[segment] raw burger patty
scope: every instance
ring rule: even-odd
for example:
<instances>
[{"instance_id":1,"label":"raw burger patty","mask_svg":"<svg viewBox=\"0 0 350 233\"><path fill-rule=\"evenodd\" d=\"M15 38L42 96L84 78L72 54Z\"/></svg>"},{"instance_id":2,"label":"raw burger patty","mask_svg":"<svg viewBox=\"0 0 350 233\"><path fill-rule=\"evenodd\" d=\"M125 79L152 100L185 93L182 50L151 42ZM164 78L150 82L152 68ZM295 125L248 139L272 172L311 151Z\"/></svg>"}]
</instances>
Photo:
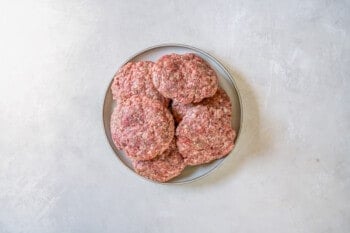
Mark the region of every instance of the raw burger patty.
<instances>
[{"instance_id":1,"label":"raw burger patty","mask_svg":"<svg viewBox=\"0 0 350 233\"><path fill-rule=\"evenodd\" d=\"M133 161L133 165L136 172L142 176L155 181L161 182L165 182L179 175L185 167L184 161L176 146L175 138L171 143L169 148L164 152L151 160L141 161Z\"/></svg>"},{"instance_id":2,"label":"raw burger patty","mask_svg":"<svg viewBox=\"0 0 350 233\"><path fill-rule=\"evenodd\" d=\"M226 93L220 86L214 96L207 98L203 99L202 101L198 103L184 104L174 101L173 102L171 106L171 110L176 123L179 123L189 110L195 107L200 105L210 107L208 108L222 109L224 113L224 115L228 117L229 119L231 118L232 108L229 96Z\"/></svg>"},{"instance_id":3,"label":"raw burger patty","mask_svg":"<svg viewBox=\"0 0 350 233\"><path fill-rule=\"evenodd\" d=\"M177 145L179 152L183 155L186 165L197 165L207 163L225 156L233 149L236 132L232 129L230 120L224 116L225 112L221 109L208 108L207 106L196 106L187 113L176 129Z\"/></svg>"},{"instance_id":4,"label":"raw burger patty","mask_svg":"<svg viewBox=\"0 0 350 233\"><path fill-rule=\"evenodd\" d=\"M111 88L114 100L123 101L132 96L135 95L145 96L151 99L161 101L166 107L170 101L161 95L154 86L152 82L151 71L155 63L148 61L141 61L139 62L130 62L123 66L116 74Z\"/></svg>"},{"instance_id":5,"label":"raw burger patty","mask_svg":"<svg viewBox=\"0 0 350 233\"><path fill-rule=\"evenodd\" d=\"M154 66L152 76L153 84L162 95L168 98L170 98L178 102L186 104L194 102L195 103L199 102L204 98L209 97L214 95L218 86L218 79L214 70L201 58L192 53L180 55L174 54L166 55L160 58Z\"/></svg>"},{"instance_id":6,"label":"raw burger patty","mask_svg":"<svg viewBox=\"0 0 350 233\"><path fill-rule=\"evenodd\" d=\"M169 146L174 136L174 120L169 110L158 101L152 100L146 97L132 96L132 97L118 104L111 117L111 128L112 138L115 144L119 149L123 149L130 158L136 160L149 160L164 152Z\"/></svg>"}]
</instances>

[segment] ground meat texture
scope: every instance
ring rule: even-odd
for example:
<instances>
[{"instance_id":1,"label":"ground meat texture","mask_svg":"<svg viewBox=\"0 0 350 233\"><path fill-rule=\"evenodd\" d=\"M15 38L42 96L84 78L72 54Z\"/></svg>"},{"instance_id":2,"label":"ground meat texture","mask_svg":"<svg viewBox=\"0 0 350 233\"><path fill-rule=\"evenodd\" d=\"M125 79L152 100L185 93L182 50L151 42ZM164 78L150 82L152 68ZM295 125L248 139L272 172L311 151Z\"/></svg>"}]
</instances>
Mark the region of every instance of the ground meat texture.
<instances>
[{"instance_id":1,"label":"ground meat texture","mask_svg":"<svg viewBox=\"0 0 350 233\"><path fill-rule=\"evenodd\" d=\"M152 80L151 73L154 63L150 61L141 61L139 62L130 62L123 66L116 74L113 81L111 88L114 100L120 101L124 101L134 95L146 96L151 99L160 101L167 107L169 100L161 95L154 86Z\"/></svg>"},{"instance_id":2,"label":"ground meat texture","mask_svg":"<svg viewBox=\"0 0 350 233\"><path fill-rule=\"evenodd\" d=\"M218 79L214 70L201 58L194 54L189 53L181 55L175 54L166 55L159 59L153 68L152 76L153 84L162 95L184 104L200 102L203 99L214 95L218 86Z\"/></svg>"},{"instance_id":3,"label":"ground meat texture","mask_svg":"<svg viewBox=\"0 0 350 233\"><path fill-rule=\"evenodd\" d=\"M134 96L117 105L112 115L110 124L111 128L112 138L115 144L118 148L123 149L130 158L136 160L149 160L164 152L169 146L174 136L174 120L169 110L158 101L152 100L146 97Z\"/></svg>"},{"instance_id":4,"label":"ground meat texture","mask_svg":"<svg viewBox=\"0 0 350 233\"><path fill-rule=\"evenodd\" d=\"M221 109L224 113L225 117L231 118L232 110L231 102L229 97L223 89L219 87L217 91L214 96L207 98L203 99L202 101L198 103L184 104L174 101L172 102L171 109L175 122L179 123L186 114L188 111L196 106L200 106L200 105L209 107L210 108Z\"/></svg>"},{"instance_id":5,"label":"ground meat texture","mask_svg":"<svg viewBox=\"0 0 350 233\"><path fill-rule=\"evenodd\" d=\"M224 117L225 113L222 109L209 108L206 106L196 106L188 112L178 126L176 130L177 146L179 151L184 158L186 165L197 165L207 163L225 156L233 149L234 141L236 134L231 125L231 121Z\"/></svg>"},{"instance_id":6,"label":"ground meat texture","mask_svg":"<svg viewBox=\"0 0 350 233\"><path fill-rule=\"evenodd\" d=\"M135 171L142 176L155 181L160 182L165 182L177 176L182 172L185 167L184 161L176 146L175 139L174 139L167 150L153 159L144 161L133 161L133 166Z\"/></svg>"},{"instance_id":7,"label":"ground meat texture","mask_svg":"<svg viewBox=\"0 0 350 233\"><path fill-rule=\"evenodd\" d=\"M122 148L122 138L120 130L120 122L119 117L120 117L118 113L118 107L119 106L115 107L111 116L110 123L110 127L112 139L114 143L114 144L117 148L121 150Z\"/></svg>"}]
</instances>

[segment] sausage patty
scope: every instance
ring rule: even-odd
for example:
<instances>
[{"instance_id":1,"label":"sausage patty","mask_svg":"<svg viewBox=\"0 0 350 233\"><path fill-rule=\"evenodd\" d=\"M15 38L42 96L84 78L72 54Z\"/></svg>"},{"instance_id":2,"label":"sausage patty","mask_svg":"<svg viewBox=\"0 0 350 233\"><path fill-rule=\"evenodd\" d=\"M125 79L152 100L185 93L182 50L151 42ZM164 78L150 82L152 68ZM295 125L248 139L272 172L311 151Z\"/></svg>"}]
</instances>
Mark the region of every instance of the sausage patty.
<instances>
[{"instance_id":1,"label":"sausage patty","mask_svg":"<svg viewBox=\"0 0 350 233\"><path fill-rule=\"evenodd\" d=\"M123 149L130 158L137 160L146 160L151 159L164 152L169 146L174 136L174 120L169 110L158 101L152 100L146 97L137 96L133 96L128 99L118 104L114 110L111 119L111 128L112 138L115 144L119 149Z\"/></svg>"},{"instance_id":2,"label":"sausage patty","mask_svg":"<svg viewBox=\"0 0 350 233\"><path fill-rule=\"evenodd\" d=\"M185 167L184 161L176 146L175 138L171 143L169 148L164 152L151 160L141 161L133 161L133 166L135 171L142 176L155 181L161 182L165 182L179 175Z\"/></svg>"},{"instance_id":3,"label":"sausage patty","mask_svg":"<svg viewBox=\"0 0 350 233\"><path fill-rule=\"evenodd\" d=\"M225 113L222 109L209 108L206 106L196 106L187 113L179 124L176 130L177 145L179 152L183 155L186 165L197 165L207 163L225 156L233 149L234 141L236 134L231 125L231 121L226 117L224 117Z\"/></svg>"},{"instance_id":4,"label":"sausage patty","mask_svg":"<svg viewBox=\"0 0 350 233\"><path fill-rule=\"evenodd\" d=\"M218 79L215 72L203 59L193 53L183 54L184 55L174 54L166 55L160 58L156 63L153 68L152 76L153 84L162 95L184 104L200 102L203 98L209 97L214 95L218 86Z\"/></svg>"},{"instance_id":5,"label":"sausage patty","mask_svg":"<svg viewBox=\"0 0 350 233\"><path fill-rule=\"evenodd\" d=\"M154 63L150 61L141 61L139 62L130 62L124 65L116 74L113 82L111 88L114 100L120 101L124 101L134 95L146 96L151 99L160 101L167 107L169 100L161 95L154 86L152 80L151 73Z\"/></svg>"}]
</instances>

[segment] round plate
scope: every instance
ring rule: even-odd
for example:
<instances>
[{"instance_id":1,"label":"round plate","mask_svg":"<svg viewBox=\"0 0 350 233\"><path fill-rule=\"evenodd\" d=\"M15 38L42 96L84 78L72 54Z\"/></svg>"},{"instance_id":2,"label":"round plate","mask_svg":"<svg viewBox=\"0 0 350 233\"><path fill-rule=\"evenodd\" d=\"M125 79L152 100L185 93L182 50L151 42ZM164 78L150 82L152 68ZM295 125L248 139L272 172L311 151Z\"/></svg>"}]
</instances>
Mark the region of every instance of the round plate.
<instances>
[{"instance_id":1,"label":"round plate","mask_svg":"<svg viewBox=\"0 0 350 233\"><path fill-rule=\"evenodd\" d=\"M190 46L178 44L163 44L148 48L136 54L126 61L123 65L131 61L143 61L147 60L152 61L157 61L161 56L172 53L184 54L185 53L193 53L199 56L209 63L211 67L215 70L219 78L219 83L229 96L232 104L232 127L236 130L237 136L235 141L236 147L240 133L242 121L242 108L241 99L235 82L232 76L220 62L212 56L201 50ZM127 167L134 173L135 173L129 159L125 155L123 151L117 149L112 141L110 129L110 118L116 103L112 98L112 93L110 88L113 81L112 79L106 92L103 109L103 120L105 132L109 143L117 156L123 163ZM179 176L165 183L178 184L191 182L202 178L220 166L227 156L204 165L189 167L191 166L186 167L180 176ZM228 157L234 152L232 150ZM138 176L148 180L148 179L138 175Z\"/></svg>"}]
</instances>

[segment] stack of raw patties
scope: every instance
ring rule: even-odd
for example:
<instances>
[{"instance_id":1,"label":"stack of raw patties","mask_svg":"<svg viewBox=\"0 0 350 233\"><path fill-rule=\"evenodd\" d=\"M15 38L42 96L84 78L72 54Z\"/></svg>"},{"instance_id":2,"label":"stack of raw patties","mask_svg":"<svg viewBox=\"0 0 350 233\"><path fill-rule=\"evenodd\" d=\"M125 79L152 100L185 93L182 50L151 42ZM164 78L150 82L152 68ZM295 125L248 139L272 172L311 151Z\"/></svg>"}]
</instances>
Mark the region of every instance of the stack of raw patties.
<instances>
[{"instance_id":1,"label":"stack of raw patties","mask_svg":"<svg viewBox=\"0 0 350 233\"><path fill-rule=\"evenodd\" d=\"M218 79L214 70L201 58L194 54L171 54L161 57L156 63L149 61L129 62L120 69L115 76L112 86L113 99L118 102L112 114L110 123L112 138L117 148L122 149L131 160L135 171L139 174L149 179L160 182L165 182L179 175L186 166L193 166L207 163L225 156L232 150L236 134L231 125L231 105L230 100L225 91L218 86Z\"/></svg>"}]
</instances>

